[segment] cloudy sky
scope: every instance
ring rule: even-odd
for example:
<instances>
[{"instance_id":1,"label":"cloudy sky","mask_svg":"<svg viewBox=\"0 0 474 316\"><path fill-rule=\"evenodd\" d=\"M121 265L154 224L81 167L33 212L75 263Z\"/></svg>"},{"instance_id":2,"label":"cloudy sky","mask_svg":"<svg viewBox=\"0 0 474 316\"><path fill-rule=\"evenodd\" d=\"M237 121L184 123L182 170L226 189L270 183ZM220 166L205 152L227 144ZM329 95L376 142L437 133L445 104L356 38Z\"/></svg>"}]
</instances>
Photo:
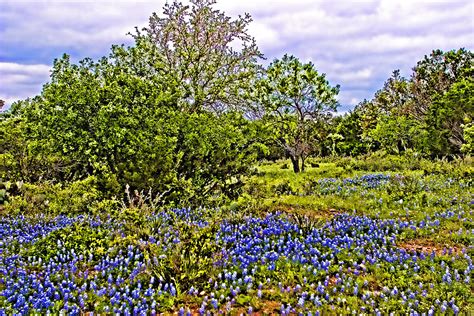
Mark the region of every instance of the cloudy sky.
<instances>
[{"instance_id":1,"label":"cloudy sky","mask_svg":"<svg viewBox=\"0 0 474 316\"><path fill-rule=\"evenodd\" d=\"M254 19L249 31L256 39L261 50L270 61L288 52L306 61L312 60L319 71L326 73L331 83L341 85L340 102L343 113L365 98L371 98L376 90L380 88L394 69L400 69L407 76L417 61L434 49L450 50L462 47L474 50L474 2L469 0L424 1L420 0L318 0L219 0L216 6L234 17L247 11ZM111 44L132 43L127 33L133 31L135 26L145 26L152 11L159 13L165 1L109 1L105 0L85 1L44 1L0 0L0 98L10 102L39 94L42 86L48 79L53 60L67 52L76 61L86 57L98 58L108 54Z\"/></svg>"}]
</instances>

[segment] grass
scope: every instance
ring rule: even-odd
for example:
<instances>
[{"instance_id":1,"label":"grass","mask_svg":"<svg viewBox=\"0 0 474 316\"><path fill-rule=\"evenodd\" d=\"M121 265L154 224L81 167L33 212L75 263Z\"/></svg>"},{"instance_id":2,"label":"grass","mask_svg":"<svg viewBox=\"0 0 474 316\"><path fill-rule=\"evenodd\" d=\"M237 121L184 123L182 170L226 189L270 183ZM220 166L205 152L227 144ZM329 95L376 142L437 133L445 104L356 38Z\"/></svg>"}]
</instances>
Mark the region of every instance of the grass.
<instances>
[{"instance_id":1,"label":"grass","mask_svg":"<svg viewBox=\"0 0 474 316\"><path fill-rule=\"evenodd\" d=\"M335 210L349 212L355 211L361 214L373 215L377 214L383 218L396 215L403 216L409 214L408 218L419 218L424 214L439 211L451 204L450 197L470 201L473 193L468 190L470 179L461 179L461 185L449 185L451 175L424 175L423 170L386 171L381 174L399 178L399 180L394 179L389 185L379 189L358 190L351 192L344 191L331 194L324 194L316 191L308 194L311 186L317 186L318 180L356 178L370 173L363 170L348 170L334 163L319 163L319 167L309 167L304 172L296 173L289 169L282 168L282 166L289 165L289 161L279 161L275 163L264 163L258 166L258 173L249 180L246 189L246 193L258 200L257 205L266 210L291 210L312 213L331 212ZM373 174L380 174L380 171Z\"/></svg>"},{"instance_id":2,"label":"grass","mask_svg":"<svg viewBox=\"0 0 474 316\"><path fill-rule=\"evenodd\" d=\"M428 215L433 215L453 209L457 212L472 213L473 209L474 193L471 188L472 182L471 172L473 163L469 159L463 166L468 176L463 177L452 172L428 174L425 170L408 169L395 171L371 172L347 168L347 159L343 158L344 164L340 160L317 162L317 167L308 166L304 172L294 174L289 160L282 160L274 163L264 162L258 166L258 174L249 179L246 189L246 195L252 197L250 206L254 211L269 212L275 211L306 216L319 219L331 219L335 214L346 213L371 216L383 219L397 218L408 220L420 221ZM400 236L401 241L411 241L413 245L431 243L433 248L468 246L474 244L474 238L471 231L474 227L472 222L462 222L454 218L446 220L442 229L422 230L413 236L407 233ZM381 174L390 176L390 181L380 187L374 188L359 188L346 190L341 180L357 178L368 174ZM328 179L337 179L335 185L340 184L342 190L327 193L317 184ZM434 162L426 166L430 171L440 167ZM452 166L443 163L448 170L452 170Z\"/></svg>"},{"instance_id":3,"label":"grass","mask_svg":"<svg viewBox=\"0 0 474 316\"><path fill-rule=\"evenodd\" d=\"M424 163L399 164L396 170L377 170L371 160L326 159L312 161L313 165L297 175L289 168L289 161L259 164L257 173L248 180L243 194L235 204L218 209L155 209L145 203L119 207L119 203L102 205L99 212L79 216L79 199L71 205L74 213L57 218L54 212L62 214L67 207L46 206L40 211L48 216L23 217L4 215L0 218L0 277L0 313L59 312L78 314L93 311L104 314L141 312L180 313L221 313L294 314L318 311L327 314L344 314L351 313L380 314L423 312L446 313L468 312L474 309L474 290L471 279L474 236L474 193L467 163L454 172L452 166ZM46 277L50 281L47 298L39 289ZM64 296L71 291L70 306Z\"/></svg>"}]
</instances>

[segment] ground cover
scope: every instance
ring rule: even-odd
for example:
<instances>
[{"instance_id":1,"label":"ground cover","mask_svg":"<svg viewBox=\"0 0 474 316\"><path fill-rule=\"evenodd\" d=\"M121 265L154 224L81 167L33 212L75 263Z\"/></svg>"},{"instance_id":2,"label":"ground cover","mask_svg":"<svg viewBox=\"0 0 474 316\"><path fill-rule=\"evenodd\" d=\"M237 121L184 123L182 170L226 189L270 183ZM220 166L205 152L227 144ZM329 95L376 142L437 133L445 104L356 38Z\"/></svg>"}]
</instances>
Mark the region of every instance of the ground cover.
<instances>
[{"instance_id":1,"label":"ground cover","mask_svg":"<svg viewBox=\"0 0 474 316\"><path fill-rule=\"evenodd\" d=\"M76 315L89 311L135 315L163 313L200 314L225 312L256 314L331 313L457 313L473 309L472 257L474 252L473 194L469 178L453 178L448 175L423 175L418 172L399 173L393 172L378 173L352 172L350 178L334 165L323 164L316 167L321 169L291 178L263 171L254 180L270 191L255 212L244 212L234 208L211 209L176 209L160 210L128 208L116 215L109 214L68 216L3 216L0 223L0 314L27 314L31 312L62 311ZM333 172L335 177L317 176Z\"/></svg>"}]
</instances>

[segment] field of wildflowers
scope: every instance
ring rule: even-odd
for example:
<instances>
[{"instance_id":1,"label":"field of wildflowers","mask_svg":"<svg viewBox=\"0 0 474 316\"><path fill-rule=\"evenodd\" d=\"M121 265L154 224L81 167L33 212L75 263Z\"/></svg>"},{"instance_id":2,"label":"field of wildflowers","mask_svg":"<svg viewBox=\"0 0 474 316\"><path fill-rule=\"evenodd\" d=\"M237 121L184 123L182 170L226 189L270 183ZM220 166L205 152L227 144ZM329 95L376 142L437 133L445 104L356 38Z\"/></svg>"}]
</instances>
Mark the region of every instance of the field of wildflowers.
<instances>
[{"instance_id":1,"label":"field of wildflowers","mask_svg":"<svg viewBox=\"0 0 474 316\"><path fill-rule=\"evenodd\" d=\"M3 217L0 221L0 315L62 312L73 315L91 312L102 314L151 315L162 313L193 314L297 314L306 315L331 314L403 314L420 315L457 314L474 309L473 269L474 208L472 180L424 176L406 176L386 173L358 175L350 178L322 178L309 181L300 192L285 191L286 195L314 199L332 198L349 200L353 198L364 199L366 209L340 210L322 219L303 214L264 210L257 212L242 212L226 209L167 209L130 217L118 217L105 214L70 216Z\"/></svg>"}]
</instances>

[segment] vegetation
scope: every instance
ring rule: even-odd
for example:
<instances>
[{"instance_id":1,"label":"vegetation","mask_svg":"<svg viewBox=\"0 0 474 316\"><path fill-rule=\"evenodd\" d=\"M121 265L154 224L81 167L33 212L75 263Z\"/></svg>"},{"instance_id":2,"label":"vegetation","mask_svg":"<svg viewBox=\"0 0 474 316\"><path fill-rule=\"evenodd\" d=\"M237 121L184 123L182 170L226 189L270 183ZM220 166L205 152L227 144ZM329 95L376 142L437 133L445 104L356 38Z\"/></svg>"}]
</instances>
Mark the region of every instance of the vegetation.
<instances>
[{"instance_id":1,"label":"vegetation","mask_svg":"<svg viewBox=\"0 0 474 316\"><path fill-rule=\"evenodd\" d=\"M180 95L178 106L189 112L198 112L204 110L219 112L230 108L235 109L240 109L246 104L245 91L249 89L249 83L256 73L257 69L257 60L264 56L260 53L253 37L248 34L247 27L252 20L248 13L234 21L222 12L212 8L216 0L191 0L192 7L178 2L165 4L163 12L164 17L159 17L155 12L150 18L148 27L144 29L144 33L139 32L133 37L139 41L149 41L159 52L163 61L162 69L169 75L176 78Z\"/></svg>"},{"instance_id":2,"label":"vegetation","mask_svg":"<svg viewBox=\"0 0 474 316\"><path fill-rule=\"evenodd\" d=\"M463 49L446 52L436 50L427 56L414 67L412 76L409 80L400 76L399 71L395 71L385 84L383 88L377 92L373 100L361 103L353 112L360 112L357 116L361 121L363 139L367 141L374 150L380 148L393 152L403 152L409 149L431 157L442 157L461 154L462 145L466 142L463 137L464 124L472 122L474 110L474 100L472 94L473 83L474 53ZM351 120L351 114L347 119Z\"/></svg>"},{"instance_id":3,"label":"vegetation","mask_svg":"<svg viewBox=\"0 0 474 316\"><path fill-rule=\"evenodd\" d=\"M258 104L262 106L264 114L263 119L270 131L268 133L275 144L283 149L286 154L291 160L294 172L304 171L305 161L309 154L314 151L313 146L318 142L317 125L324 124L329 111L335 111L337 104L336 97L340 87L330 87L324 75L319 74L311 62L304 64L299 61L296 57L285 55L282 59L273 61L257 81L255 87Z\"/></svg>"},{"instance_id":4,"label":"vegetation","mask_svg":"<svg viewBox=\"0 0 474 316\"><path fill-rule=\"evenodd\" d=\"M50 80L37 97L14 103L8 111L0 112L0 315L41 313L153 315L158 313L199 314L235 313L284 314L316 313L339 314L457 314L474 310L472 275L474 248L473 138L473 52L463 49L444 52L437 50L417 63L409 80L396 71L372 100L366 100L345 116L332 115L337 108L338 85L333 85L309 63L302 63L297 57L286 55L264 67L259 62L263 56L246 30L252 18L247 14L234 20L214 8L214 0L193 0L189 6L175 2L165 5L163 15L151 15L149 26L133 34L134 46L113 46L108 56L95 61L87 58L74 65L67 54L55 60Z\"/></svg>"}]
</instances>

